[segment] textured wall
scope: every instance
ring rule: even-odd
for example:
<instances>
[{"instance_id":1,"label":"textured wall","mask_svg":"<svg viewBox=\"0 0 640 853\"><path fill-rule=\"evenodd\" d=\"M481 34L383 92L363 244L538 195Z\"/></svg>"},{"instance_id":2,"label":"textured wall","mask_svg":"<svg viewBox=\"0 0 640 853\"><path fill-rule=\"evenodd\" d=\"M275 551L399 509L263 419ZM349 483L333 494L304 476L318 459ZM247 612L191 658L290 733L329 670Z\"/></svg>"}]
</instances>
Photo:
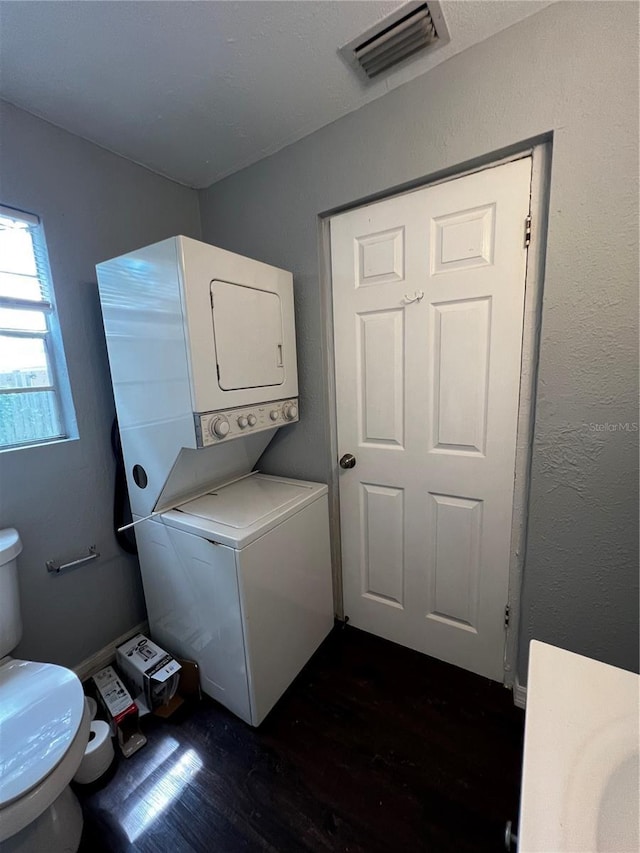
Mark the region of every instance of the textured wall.
<instances>
[{"instance_id":1,"label":"textured wall","mask_svg":"<svg viewBox=\"0 0 640 853\"><path fill-rule=\"evenodd\" d=\"M0 526L16 526L25 542L19 565L24 637L15 655L74 665L146 618L137 560L121 552L112 533L113 465L109 438L114 409L94 268L95 263L178 233L200 237L197 194L0 101L0 203L40 214L44 223L80 438L59 444L0 452ZM47 574L44 563L49 558L73 559L94 542L102 555L100 560L58 578Z\"/></svg>"},{"instance_id":2,"label":"textured wall","mask_svg":"<svg viewBox=\"0 0 640 853\"><path fill-rule=\"evenodd\" d=\"M450 60L417 79L267 159L201 192L203 235L210 242L293 270L296 290L299 356L303 421L279 433L260 466L272 472L323 480L330 465L323 396L317 230L317 214L491 154L542 134L553 133L550 215L532 475L528 549L526 555L520 649L520 678L526 680L527 646L532 636L633 670L638 668L638 573L637 432L597 430L588 425L637 422L638 353L638 184L638 6L632 3L576 3L556 4Z\"/></svg>"}]
</instances>

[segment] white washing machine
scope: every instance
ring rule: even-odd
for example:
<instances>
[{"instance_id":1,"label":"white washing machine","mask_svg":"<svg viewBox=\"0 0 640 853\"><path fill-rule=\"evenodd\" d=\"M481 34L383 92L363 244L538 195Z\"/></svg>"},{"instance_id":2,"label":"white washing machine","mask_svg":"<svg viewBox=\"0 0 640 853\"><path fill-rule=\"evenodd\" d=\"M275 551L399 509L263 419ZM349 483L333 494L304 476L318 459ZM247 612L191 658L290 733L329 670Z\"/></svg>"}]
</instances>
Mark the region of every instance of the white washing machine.
<instances>
[{"instance_id":1,"label":"white washing machine","mask_svg":"<svg viewBox=\"0 0 640 853\"><path fill-rule=\"evenodd\" d=\"M255 473L216 489L152 521L139 525L137 534L146 601L154 639L179 655L199 662L203 690L253 726L259 725L329 632L333 623L327 500L327 486Z\"/></svg>"},{"instance_id":2,"label":"white washing machine","mask_svg":"<svg viewBox=\"0 0 640 853\"><path fill-rule=\"evenodd\" d=\"M97 265L99 289L125 466L151 634L167 650L199 663L203 690L253 726L259 724L333 626L333 614L327 488L323 485L250 473L276 431L299 420L292 273L183 237L175 237Z\"/></svg>"}]
</instances>

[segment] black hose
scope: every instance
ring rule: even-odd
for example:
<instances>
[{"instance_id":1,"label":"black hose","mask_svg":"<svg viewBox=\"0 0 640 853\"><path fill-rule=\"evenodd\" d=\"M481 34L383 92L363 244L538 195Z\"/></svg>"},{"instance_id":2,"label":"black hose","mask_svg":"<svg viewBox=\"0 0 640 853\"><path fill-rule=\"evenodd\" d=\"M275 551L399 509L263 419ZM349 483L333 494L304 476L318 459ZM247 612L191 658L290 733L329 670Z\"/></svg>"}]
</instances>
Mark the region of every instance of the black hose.
<instances>
[{"instance_id":1,"label":"black hose","mask_svg":"<svg viewBox=\"0 0 640 853\"><path fill-rule=\"evenodd\" d=\"M114 532L117 542L124 551L133 555L137 555L138 551L136 543L134 530L130 529L126 531L119 532L119 528L131 522L132 518L127 488L125 467L117 421L114 417L111 429L111 444L116 464L113 515L113 522Z\"/></svg>"}]
</instances>

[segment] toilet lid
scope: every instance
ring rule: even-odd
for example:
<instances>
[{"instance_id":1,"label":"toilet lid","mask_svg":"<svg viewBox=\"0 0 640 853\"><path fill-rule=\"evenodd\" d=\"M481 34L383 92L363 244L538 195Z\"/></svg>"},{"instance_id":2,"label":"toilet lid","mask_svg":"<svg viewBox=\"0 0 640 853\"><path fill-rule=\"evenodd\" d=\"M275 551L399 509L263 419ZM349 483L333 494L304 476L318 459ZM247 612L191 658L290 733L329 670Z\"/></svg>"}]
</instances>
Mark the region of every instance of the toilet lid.
<instances>
[{"instance_id":1,"label":"toilet lid","mask_svg":"<svg viewBox=\"0 0 640 853\"><path fill-rule=\"evenodd\" d=\"M84 696L81 682L72 671L56 665L23 661L11 659L0 667L0 808L29 791L50 773L64 757L80 726L84 709Z\"/></svg>"}]
</instances>

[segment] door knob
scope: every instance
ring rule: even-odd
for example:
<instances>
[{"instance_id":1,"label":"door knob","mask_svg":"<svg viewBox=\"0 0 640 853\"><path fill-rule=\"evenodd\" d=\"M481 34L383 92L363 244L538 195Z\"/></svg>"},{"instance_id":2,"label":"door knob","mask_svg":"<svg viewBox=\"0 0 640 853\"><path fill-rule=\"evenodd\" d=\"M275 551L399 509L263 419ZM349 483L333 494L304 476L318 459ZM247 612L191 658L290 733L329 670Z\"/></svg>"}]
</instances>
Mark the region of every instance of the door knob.
<instances>
[{"instance_id":1,"label":"door knob","mask_svg":"<svg viewBox=\"0 0 640 853\"><path fill-rule=\"evenodd\" d=\"M341 458L339 462L340 466L344 469L354 468L356 464L356 457L349 453L345 453Z\"/></svg>"}]
</instances>

